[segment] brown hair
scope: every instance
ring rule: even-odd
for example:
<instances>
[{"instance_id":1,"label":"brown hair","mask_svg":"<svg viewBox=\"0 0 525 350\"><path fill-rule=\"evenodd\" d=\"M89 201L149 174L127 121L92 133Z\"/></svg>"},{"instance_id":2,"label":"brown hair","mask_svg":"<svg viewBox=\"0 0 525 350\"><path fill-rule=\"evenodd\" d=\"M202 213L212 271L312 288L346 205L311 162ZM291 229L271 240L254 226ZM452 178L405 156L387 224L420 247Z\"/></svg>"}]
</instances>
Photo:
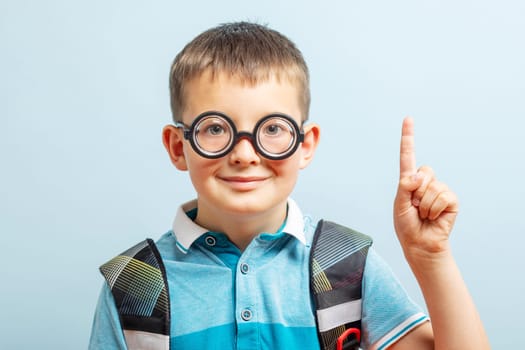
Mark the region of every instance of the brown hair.
<instances>
[{"instance_id":1,"label":"brown hair","mask_svg":"<svg viewBox=\"0 0 525 350\"><path fill-rule=\"evenodd\" d=\"M204 32L188 43L176 57L172 65L170 73L170 94L172 114L175 121L181 121L185 98L184 84L190 80L199 76L206 71L210 71L213 78L219 73L225 73L240 79L242 83L253 85L274 77L279 80L284 78L293 83L297 84L303 120L307 120L310 102L309 75L307 66L301 53L292 41L278 32L262 25L246 22L237 22L219 25Z\"/></svg>"}]
</instances>

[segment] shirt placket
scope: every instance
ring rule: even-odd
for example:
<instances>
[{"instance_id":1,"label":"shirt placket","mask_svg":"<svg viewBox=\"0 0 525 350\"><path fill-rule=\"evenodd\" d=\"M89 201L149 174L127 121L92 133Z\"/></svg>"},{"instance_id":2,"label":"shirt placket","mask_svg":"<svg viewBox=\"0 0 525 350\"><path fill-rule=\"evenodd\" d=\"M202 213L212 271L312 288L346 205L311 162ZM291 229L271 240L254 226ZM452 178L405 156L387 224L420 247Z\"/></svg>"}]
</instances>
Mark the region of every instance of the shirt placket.
<instances>
[{"instance_id":1,"label":"shirt placket","mask_svg":"<svg viewBox=\"0 0 525 350\"><path fill-rule=\"evenodd\" d=\"M246 250L240 258L236 267L235 290L236 301L235 306L235 314L237 330L237 343L236 349L241 350L247 350L260 349L259 334L259 328L260 306L257 301L256 268L255 260L250 259L250 251Z\"/></svg>"}]
</instances>

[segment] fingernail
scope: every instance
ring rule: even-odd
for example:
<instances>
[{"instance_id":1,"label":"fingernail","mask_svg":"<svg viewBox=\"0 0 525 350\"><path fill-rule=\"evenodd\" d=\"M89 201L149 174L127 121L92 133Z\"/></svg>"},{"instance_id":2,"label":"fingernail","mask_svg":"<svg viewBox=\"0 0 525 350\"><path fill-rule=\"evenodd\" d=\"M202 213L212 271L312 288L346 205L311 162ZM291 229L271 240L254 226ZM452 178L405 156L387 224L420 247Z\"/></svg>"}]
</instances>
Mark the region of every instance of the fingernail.
<instances>
[{"instance_id":1,"label":"fingernail","mask_svg":"<svg viewBox=\"0 0 525 350\"><path fill-rule=\"evenodd\" d=\"M415 198L413 199L412 200L412 204L416 207L418 207L420 203L420 200Z\"/></svg>"}]
</instances>

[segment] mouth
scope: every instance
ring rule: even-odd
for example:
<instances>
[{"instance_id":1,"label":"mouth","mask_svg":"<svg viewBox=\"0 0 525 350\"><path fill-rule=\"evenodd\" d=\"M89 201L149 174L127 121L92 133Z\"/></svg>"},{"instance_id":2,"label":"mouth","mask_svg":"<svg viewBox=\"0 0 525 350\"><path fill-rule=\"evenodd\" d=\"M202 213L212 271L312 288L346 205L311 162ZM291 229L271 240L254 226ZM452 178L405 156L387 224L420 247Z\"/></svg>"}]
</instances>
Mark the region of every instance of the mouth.
<instances>
[{"instance_id":1,"label":"mouth","mask_svg":"<svg viewBox=\"0 0 525 350\"><path fill-rule=\"evenodd\" d=\"M219 176L218 178L223 182L233 189L239 191L249 191L255 189L263 184L269 178L264 176Z\"/></svg>"}]
</instances>

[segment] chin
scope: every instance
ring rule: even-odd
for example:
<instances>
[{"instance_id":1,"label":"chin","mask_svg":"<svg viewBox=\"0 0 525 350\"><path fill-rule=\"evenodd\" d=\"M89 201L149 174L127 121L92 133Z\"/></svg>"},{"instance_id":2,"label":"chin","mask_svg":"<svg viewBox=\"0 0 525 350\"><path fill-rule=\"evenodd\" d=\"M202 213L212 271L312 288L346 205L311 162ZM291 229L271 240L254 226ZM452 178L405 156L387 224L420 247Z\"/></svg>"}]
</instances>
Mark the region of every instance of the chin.
<instances>
[{"instance_id":1,"label":"chin","mask_svg":"<svg viewBox=\"0 0 525 350\"><path fill-rule=\"evenodd\" d=\"M280 201L273 203L262 203L260 199L254 198L256 199L245 200L241 199L235 200L229 206L225 207L226 211L227 211L233 214L242 215L254 215L267 213L273 210L279 210L282 203L286 203L286 198L284 201Z\"/></svg>"}]
</instances>

